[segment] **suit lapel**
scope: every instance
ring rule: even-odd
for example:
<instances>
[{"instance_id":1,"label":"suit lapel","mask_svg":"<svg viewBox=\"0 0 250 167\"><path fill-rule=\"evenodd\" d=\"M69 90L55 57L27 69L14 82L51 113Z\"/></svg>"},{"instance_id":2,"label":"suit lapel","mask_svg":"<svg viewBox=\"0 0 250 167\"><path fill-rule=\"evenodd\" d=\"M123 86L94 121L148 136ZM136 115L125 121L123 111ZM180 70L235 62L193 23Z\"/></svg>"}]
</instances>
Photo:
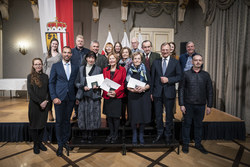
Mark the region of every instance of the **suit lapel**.
<instances>
[{"instance_id":1,"label":"suit lapel","mask_svg":"<svg viewBox=\"0 0 250 167\"><path fill-rule=\"evenodd\" d=\"M75 67L71 62L71 71L69 79L70 80L72 76L72 74L74 74Z\"/></svg>"},{"instance_id":2,"label":"suit lapel","mask_svg":"<svg viewBox=\"0 0 250 167\"><path fill-rule=\"evenodd\" d=\"M157 60L158 61L157 64L159 68L157 68L159 71L159 75L160 73L162 77L163 76L162 71L162 59L156 59L155 62Z\"/></svg>"},{"instance_id":3,"label":"suit lapel","mask_svg":"<svg viewBox=\"0 0 250 167\"><path fill-rule=\"evenodd\" d=\"M172 68L173 68L172 65L173 65L171 57L170 56L169 60L166 71L164 76L167 76Z\"/></svg>"},{"instance_id":4,"label":"suit lapel","mask_svg":"<svg viewBox=\"0 0 250 167\"><path fill-rule=\"evenodd\" d=\"M61 62L60 65L62 69L63 70L61 70L63 74L62 74L67 81L67 77L66 72L64 68L63 62Z\"/></svg>"}]
</instances>

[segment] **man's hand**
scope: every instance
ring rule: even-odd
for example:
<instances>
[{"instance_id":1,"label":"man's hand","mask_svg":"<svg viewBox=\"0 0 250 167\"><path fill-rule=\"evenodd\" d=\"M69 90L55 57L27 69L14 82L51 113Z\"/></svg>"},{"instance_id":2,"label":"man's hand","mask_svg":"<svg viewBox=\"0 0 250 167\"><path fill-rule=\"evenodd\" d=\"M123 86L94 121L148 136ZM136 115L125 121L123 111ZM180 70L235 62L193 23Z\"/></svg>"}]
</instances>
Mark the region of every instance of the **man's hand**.
<instances>
[{"instance_id":1,"label":"man's hand","mask_svg":"<svg viewBox=\"0 0 250 167\"><path fill-rule=\"evenodd\" d=\"M154 101L152 93L150 96L152 102L153 101Z\"/></svg>"},{"instance_id":2,"label":"man's hand","mask_svg":"<svg viewBox=\"0 0 250 167\"><path fill-rule=\"evenodd\" d=\"M168 83L168 78L166 77L161 77L161 82L164 83Z\"/></svg>"},{"instance_id":3,"label":"man's hand","mask_svg":"<svg viewBox=\"0 0 250 167\"><path fill-rule=\"evenodd\" d=\"M206 110L206 115L209 115L211 112L211 108L207 107Z\"/></svg>"},{"instance_id":4,"label":"man's hand","mask_svg":"<svg viewBox=\"0 0 250 167\"><path fill-rule=\"evenodd\" d=\"M180 106L180 110L181 110L183 114L186 114L186 110L185 106Z\"/></svg>"},{"instance_id":5,"label":"man's hand","mask_svg":"<svg viewBox=\"0 0 250 167\"><path fill-rule=\"evenodd\" d=\"M53 103L58 105L61 104L61 100L59 98L55 98L53 101Z\"/></svg>"}]
</instances>

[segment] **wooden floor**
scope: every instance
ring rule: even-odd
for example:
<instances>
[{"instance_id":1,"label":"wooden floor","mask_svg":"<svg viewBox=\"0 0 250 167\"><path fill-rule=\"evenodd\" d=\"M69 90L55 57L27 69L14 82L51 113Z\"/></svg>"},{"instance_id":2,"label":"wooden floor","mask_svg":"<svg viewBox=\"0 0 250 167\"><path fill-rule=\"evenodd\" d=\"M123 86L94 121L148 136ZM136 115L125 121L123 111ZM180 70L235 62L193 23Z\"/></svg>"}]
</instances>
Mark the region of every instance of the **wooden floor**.
<instances>
[{"instance_id":1,"label":"wooden floor","mask_svg":"<svg viewBox=\"0 0 250 167\"><path fill-rule=\"evenodd\" d=\"M42 152L38 155L33 154L33 149L32 151L33 144L29 142L16 143L0 142L0 167L14 167L19 166L24 167L28 166L37 167L77 166L98 167L122 167L124 166L129 167L160 166L183 167L187 166L208 167L248 166L250 166L250 136L247 136L246 141L219 141L211 140L203 141L202 143L209 152L209 154L205 155L201 153L193 147L193 143L190 144L190 152L187 154L180 152L179 156L175 151L166 148L156 149L151 149L145 148L129 150L127 151L127 155L123 156L121 148L113 149L108 148L96 149L82 149L78 147L71 151L69 156L57 157L56 154L57 144L47 143L46 144L48 151ZM7 98L0 98L0 122L28 122L28 103L26 99L16 98L11 99ZM208 116L205 116L204 121L240 121L240 119L215 109L214 108L212 114ZM177 112L175 115L176 119L181 120L182 114L177 106ZM65 150L64 151L64 155L66 155Z\"/></svg>"},{"instance_id":2,"label":"wooden floor","mask_svg":"<svg viewBox=\"0 0 250 167\"><path fill-rule=\"evenodd\" d=\"M129 150L125 156L123 156L120 149L86 149L74 148L74 150L70 152L70 156L57 157L55 153L57 146L53 144L47 144L48 151L42 152L38 155L33 154L32 143L0 143L0 167L15 167L19 166L23 167L27 167L31 166L36 167L78 166L99 167L134 167L157 166L185 167L218 167L241 166L250 166L250 135L246 141L203 141L203 145L207 148L210 154L204 155L197 150L190 146L189 154L180 153L178 156L174 151L166 149L137 149ZM64 151L64 155L66 155L65 150Z\"/></svg>"},{"instance_id":3,"label":"wooden floor","mask_svg":"<svg viewBox=\"0 0 250 167\"><path fill-rule=\"evenodd\" d=\"M26 99L24 98L15 98L9 99L11 98L6 98L0 97L0 122L28 122L28 103ZM243 121L238 118L221 111L214 108L212 108L212 113L209 115L205 115L204 120L206 122L220 122ZM176 104L177 104L175 117L177 120L181 120L182 118L182 111L181 113L180 108L178 105L178 101L177 99ZM103 114L102 113L102 118L106 117ZM53 115L55 115L54 110L53 111Z\"/></svg>"}]
</instances>

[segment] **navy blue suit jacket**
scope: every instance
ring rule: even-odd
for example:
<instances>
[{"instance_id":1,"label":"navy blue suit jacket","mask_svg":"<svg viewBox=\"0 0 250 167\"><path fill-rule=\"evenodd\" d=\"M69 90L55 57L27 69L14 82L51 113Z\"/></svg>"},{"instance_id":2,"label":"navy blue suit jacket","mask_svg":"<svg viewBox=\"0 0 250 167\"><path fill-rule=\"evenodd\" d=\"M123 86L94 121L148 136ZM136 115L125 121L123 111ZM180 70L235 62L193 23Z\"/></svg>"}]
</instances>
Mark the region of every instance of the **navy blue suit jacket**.
<instances>
[{"instance_id":1,"label":"navy blue suit jacket","mask_svg":"<svg viewBox=\"0 0 250 167\"><path fill-rule=\"evenodd\" d=\"M173 59L175 58L170 57L167 68L165 74L162 74L162 58L157 59L153 62L151 70L151 78L152 84L151 89L151 93L153 96L154 97L162 97L162 96L164 92L165 97L168 98L175 98L176 96L176 94L175 83L179 82L181 79L182 72L181 67L178 61L179 60ZM168 83L163 84L160 77L161 77L164 76L168 78Z\"/></svg>"},{"instance_id":2,"label":"navy blue suit jacket","mask_svg":"<svg viewBox=\"0 0 250 167\"><path fill-rule=\"evenodd\" d=\"M59 62L54 64L53 64L50 75L49 83L49 87L51 98L52 100L56 98L58 98L62 101L66 98L67 94L69 95L69 99L71 100L75 100L75 88L74 83L76 79L78 72L78 66L72 63L71 64L71 74L69 80L67 78L63 65L62 61Z\"/></svg>"}]
</instances>

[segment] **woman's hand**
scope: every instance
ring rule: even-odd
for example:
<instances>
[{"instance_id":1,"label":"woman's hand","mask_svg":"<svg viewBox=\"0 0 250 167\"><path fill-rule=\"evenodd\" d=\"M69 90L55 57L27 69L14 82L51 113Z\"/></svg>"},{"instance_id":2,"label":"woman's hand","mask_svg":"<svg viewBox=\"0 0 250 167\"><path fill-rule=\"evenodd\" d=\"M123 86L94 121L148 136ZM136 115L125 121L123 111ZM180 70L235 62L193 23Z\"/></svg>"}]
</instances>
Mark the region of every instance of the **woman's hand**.
<instances>
[{"instance_id":1,"label":"woman's hand","mask_svg":"<svg viewBox=\"0 0 250 167\"><path fill-rule=\"evenodd\" d=\"M44 101L40 104L40 106L43 110L44 109L46 108L48 101L46 100Z\"/></svg>"},{"instance_id":2,"label":"woman's hand","mask_svg":"<svg viewBox=\"0 0 250 167\"><path fill-rule=\"evenodd\" d=\"M85 91L89 91L90 90L87 85L86 87L85 85L84 89Z\"/></svg>"}]
</instances>

